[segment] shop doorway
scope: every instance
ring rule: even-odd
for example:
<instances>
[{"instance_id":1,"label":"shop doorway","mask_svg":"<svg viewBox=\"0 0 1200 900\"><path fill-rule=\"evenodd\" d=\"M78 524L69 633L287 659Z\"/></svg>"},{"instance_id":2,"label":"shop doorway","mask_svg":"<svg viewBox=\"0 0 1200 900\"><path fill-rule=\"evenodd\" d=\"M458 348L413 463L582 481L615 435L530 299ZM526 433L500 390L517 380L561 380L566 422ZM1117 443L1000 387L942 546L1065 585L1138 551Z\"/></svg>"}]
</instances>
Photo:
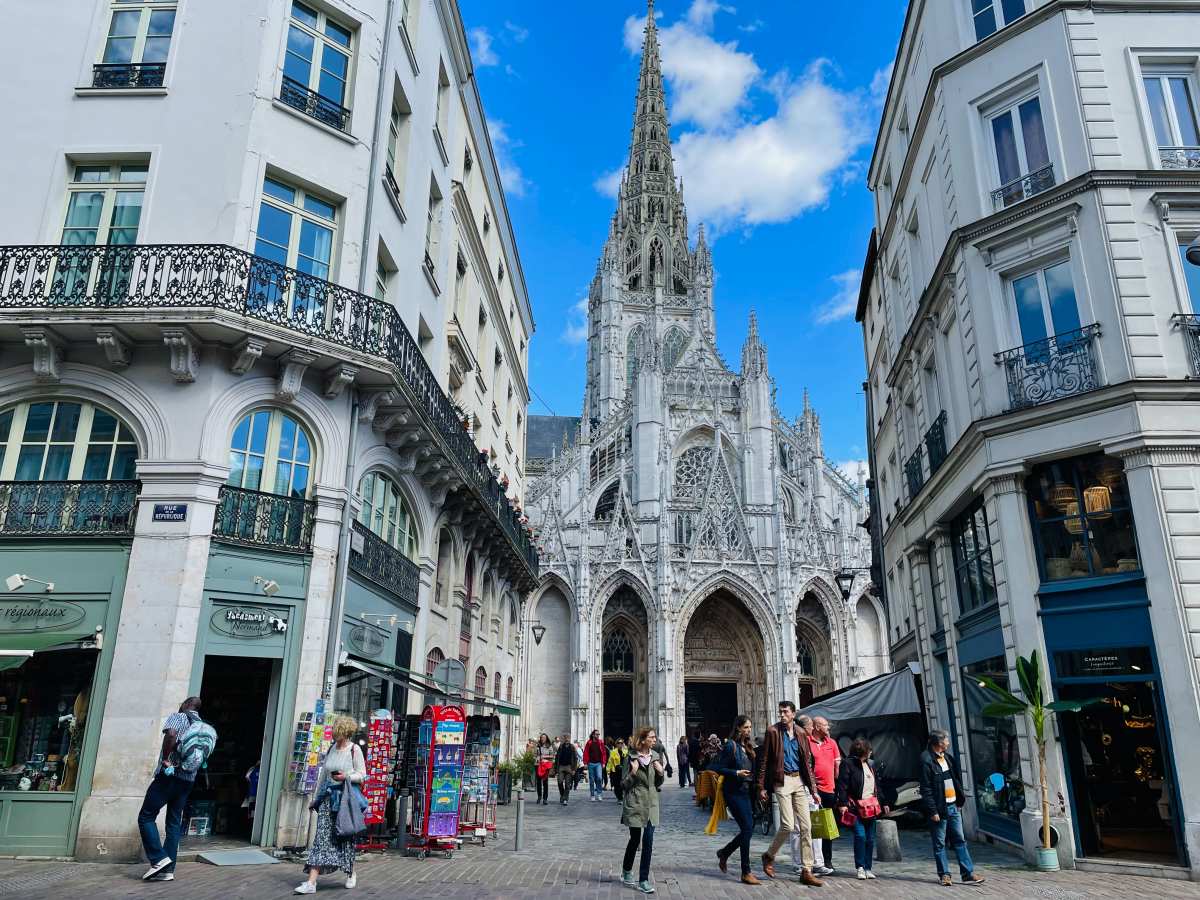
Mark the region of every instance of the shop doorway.
<instances>
[{"instance_id":1,"label":"shop doorway","mask_svg":"<svg viewBox=\"0 0 1200 900\"><path fill-rule=\"evenodd\" d=\"M622 738L628 739L633 731L633 682L629 679L606 679L603 683L603 737Z\"/></svg>"},{"instance_id":2,"label":"shop doorway","mask_svg":"<svg viewBox=\"0 0 1200 900\"><path fill-rule=\"evenodd\" d=\"M1178 805L1172 763L1164 741L1166 725L1162 715L1162 701L1155 681L1118 681L1062 685L1057 692L1061 699L1081 700L1102 697L1103 701L1085 708L1079 714L1061 716L1061 720L1082 855L1181 866L1175 811Z\"/></svg>"},{"instance_id":3,"label":"shop doorway","mask_svg":"<svg viewBox=\"0 0 1200 900\"><path fill-rule=\"evenodd\" d=\"M685 686L685 702L687 733L692 734L698 727L704 737L714 734L723 739L728 736L738 712L737 685L731 682L686 681Z\"/></svg>"},{"instance_id":4,"label":"shop doorway","mask_svg":"<svg viewBox=\"0 0 1200 900\"><path fill-rule=\"evenodd\" d=\"M205 658L200 694L202 715L217 731L218 741L208 761L206 772L200 774L189 801L188 843L260 842L261 836L260 800L264 796L270 765L270 754L281 661L263 658L210 655Z\"/></svg>"}]
</instances>

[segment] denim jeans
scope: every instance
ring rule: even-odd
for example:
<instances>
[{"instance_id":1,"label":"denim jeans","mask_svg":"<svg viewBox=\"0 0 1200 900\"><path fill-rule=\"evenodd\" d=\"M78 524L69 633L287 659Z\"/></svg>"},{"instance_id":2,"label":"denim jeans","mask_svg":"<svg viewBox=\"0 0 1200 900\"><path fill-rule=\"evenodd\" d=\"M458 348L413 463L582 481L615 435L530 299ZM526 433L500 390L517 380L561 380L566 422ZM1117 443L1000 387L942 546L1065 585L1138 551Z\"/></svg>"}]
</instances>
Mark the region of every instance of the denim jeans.
<instances>
[{"instance_id":1,"label":"denim jeans","mask_svg":"<svg viewBox=\"0 0 1200 900\"><path fill-rule=\"evenodd\" d=\"M950 803L940 821L935 823L931 821L929 824L938 875L943 876L949 874L949 865L946 849L947 842L954 848L962 877L967 878L973 873L973 863L965 839L960 812L955 804Z\"/></svg>"},{"instance_id":2,"label":"denim jeans","mask_svg":"<svg viewBox=\"0 0 1200 900\"><path fill-rule=\"evenodd\" d=\"M741 874L745 875L750 873L750 844L754 826L754 817L750 797L744 790L734 793L725 793L725 800L727 808L739 827L739 833L718 852L722 857L729 858L735 849L740 851Z\"/></svg>"},{"instance_id":3,"label":"denim jeans","mask_svg":"<svg viewBox=\"0 0 1200 900\"><path fill-rule=\"evenodd\" d=\"M195 782L175 777L161 774L155 776L147 790L138 818L138 825L145 853L152 865L167 856L173 861L162 872L173 872L178 854L178 847L183 811ZM156 818L165 805L167 809L165 824L165 842L160 843Z\"/></svg>"},{"instance_id":4,"label":"denim jeans","mask_svg":"<svg viewBox=\"0 0 1200 900\"><path fill-rule=\"evenodd\" d=\"M853 840L855 864L856 868L862 868L868 871L872 870L877 819L864 820L856 818L853 828Z\"/></svg>"},{"instance_id":5,"label":"denim jeans","mask_svg":"<svg viewBox=\"0 0 1200 900\"><path fill-rule=\"evenodd\" d=\"M639 881L648 881L650 871L655 825L648 824L643 828L629 827L630 836L625 851L623 861L623 871L630 872L640 843L641 848L641 857L639 869Z\"/></svg>"},{"instance_id":6,"label":"denim jeans","mask_svg":"<svg viewBox=\"0 0 1200 900\"><path fill-rule=\"evenodd\" d=\"M589 791L591 796L602 796L604 789L603 785L604 779L604 768L602 763L588 763L587 770L588 768Z\"/></svg>"}]
</instances>

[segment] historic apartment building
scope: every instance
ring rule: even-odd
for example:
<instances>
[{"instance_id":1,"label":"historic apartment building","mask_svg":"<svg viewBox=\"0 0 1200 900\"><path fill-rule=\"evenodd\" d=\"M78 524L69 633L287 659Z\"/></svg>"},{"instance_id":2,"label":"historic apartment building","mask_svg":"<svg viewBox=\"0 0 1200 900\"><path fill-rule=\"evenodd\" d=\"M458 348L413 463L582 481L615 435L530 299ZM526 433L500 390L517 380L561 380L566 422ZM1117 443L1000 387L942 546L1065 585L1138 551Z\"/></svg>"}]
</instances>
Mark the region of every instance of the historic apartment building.
<instances>
[{"instance_id":1,"label":"historic apartment building","mask_svg":"<svg viewBox=\"0 0 1200 900\"><path fill-rule=\"evenodd\" d=\"M538 559L520 512L531 310L459 13L452 0L307 0L213 4L183 0L90 0L72 8L34 3L12 9L6 32L10 108L21 110L6 131L5 217L0 232L0 560L8 589L0 597L0 852L117 860L140 855L135 819L157 755L163 717L194 693L222 737L191 802L205 804L214 833L264 844L304 844L308 813L289 770L296 721L321 698L365 721L372 708L417 709L435 670L466 681L465 694L485 709L518 702L519 603L538 578ZM255 816L243 809L247 771L260 766Z\"/></svg>"},{"instance_id":2,"label":"historic apartment building","mask_svg":"<svg viewBox=\"0 0 1200 900\"><path fill-rule=\"evenodd\" d=\"M702 230L691 245L682 189L674 174L657 31L650 15L643 48L627 168L588 300L587 376L582 417L533 417L529 434L529 514L536 526L544 574L530 600L523 727L527 733L629 735L638 724L651 724L668 741L696 727L724 735L738 712L752 715L756 728L767 727L779 699L803 700L887 670L883 610L869 586L864 477L851 481L824 458L818 417L806 400L802 417L788 422L776 408L766 353L752 315L738 372L725 363L715 346L713 257ZM842 593L836 580L839 571L853 579Z\"/></svg>"},{"instance_id":3,"label":"historic apartment building","mask_svg":"<svg viewBox=\"0 0 1200 900\"><path fill-rule=\"evenodd\" d=\"M1069 0L915 0L909 8L869 175L877 212L858 308L866 348L873 479L894 662L919 662L930 724L949 730L969 783L969 826L975 836L1021 845L1031 857L1040 820L1036 747L1024 720L984 718L980 674L1017 687L1014 659L1038 652L1048 690L1057 698L1102 700L1055 723L1049 749L1052 820L1063 865L1200 877L1200 709L1197 702L1200 647L1200 270L1184 251L1200 232L1200 137L1198 127L1200 8L1190 2L1073 2Z\"/></svg>"}]
</instances>

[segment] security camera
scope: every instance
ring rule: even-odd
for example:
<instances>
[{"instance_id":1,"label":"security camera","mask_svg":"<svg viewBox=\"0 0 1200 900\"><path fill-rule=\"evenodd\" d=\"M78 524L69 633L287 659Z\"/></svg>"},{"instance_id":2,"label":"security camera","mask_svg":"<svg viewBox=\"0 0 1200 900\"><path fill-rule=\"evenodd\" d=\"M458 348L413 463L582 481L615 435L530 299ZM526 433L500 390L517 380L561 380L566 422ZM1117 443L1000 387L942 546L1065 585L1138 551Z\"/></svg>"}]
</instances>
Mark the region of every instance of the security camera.
<instances>
[{"instance_id":1,"label":"security camera","mask_svg":"<svg viewBox=\"0 0 1200 900\"><path fill-rule=\"evenodd\" d=\"M260 576L255 576L254 583L259 586L264 594L269 597L273 596L279 592L280 588L279 584L275 581L265 579Z\"/></svg>"}]
</instances>

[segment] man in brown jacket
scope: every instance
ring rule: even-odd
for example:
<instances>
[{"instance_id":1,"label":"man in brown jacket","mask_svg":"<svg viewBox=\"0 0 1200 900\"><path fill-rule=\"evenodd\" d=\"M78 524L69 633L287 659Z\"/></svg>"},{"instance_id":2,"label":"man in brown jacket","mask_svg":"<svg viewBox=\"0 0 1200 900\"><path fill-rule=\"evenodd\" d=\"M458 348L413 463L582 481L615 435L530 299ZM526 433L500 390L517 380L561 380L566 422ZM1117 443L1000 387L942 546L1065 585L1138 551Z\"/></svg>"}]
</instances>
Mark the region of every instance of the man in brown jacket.
<instances>
[{"instance_id":1,"label":"man in brown jacket","mask_svg":"<svg viewBox=\"0 0 1200 900\"><path fill-rule=\"evenodd\" d=\"M769 849L762 857L763 871L769 877L775 877L774 861L779 850L788 840L793 831L798 834L802 857L801 882L811 886L819 886L824 883L812 873L814 861L811 844L810 803L816 803L817 792L810 762L807 737L795 721L796 706L790 701L781 701L778 708L780 721L767 729L757 761L756 781L761 801L767 801L769 792L773 792L779 811L779 828Z\"/></svg>"}]
</instances>

